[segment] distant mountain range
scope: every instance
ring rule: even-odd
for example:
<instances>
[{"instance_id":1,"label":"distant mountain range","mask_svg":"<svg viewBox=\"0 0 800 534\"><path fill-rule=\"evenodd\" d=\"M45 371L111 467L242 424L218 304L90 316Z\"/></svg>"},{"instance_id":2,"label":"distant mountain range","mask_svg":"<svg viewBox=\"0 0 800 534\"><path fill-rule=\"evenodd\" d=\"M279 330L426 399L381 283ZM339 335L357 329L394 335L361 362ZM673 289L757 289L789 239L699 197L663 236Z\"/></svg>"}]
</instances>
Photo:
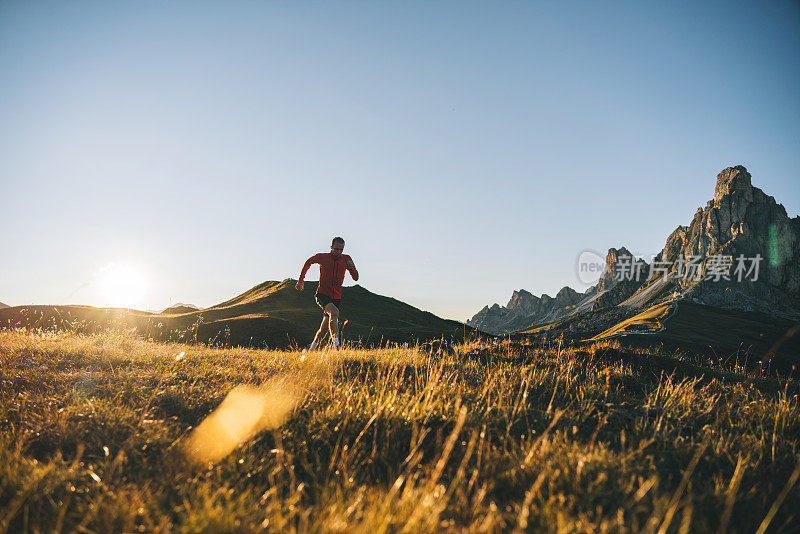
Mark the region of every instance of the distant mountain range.
<instances>
[{"instance_id":1,"label":"distant mountain range","mask_svg":"<svg viewBox=\"0 0 800 534\"><path fill-rule=\"evenodd\" d=\"M307 281L303 292L295 290L295 280L265 282L223 303L201 310L183 305L176 305L158 313L116 308L97 308L86 306L22 306L0 310L0 327L56 327L92 333L110 326L132 329L148 338L160 341L182 341L216 343L228 345L279 348L310 343L321 322L322 312L313 299L318 282ZM459 322L443 319L395 299L375 294L360 286L343 287L341 315L343 339L374 345L386 342L414 342L440 338L462 338L475 330Z\"/></svg>"},{"instance_id":2,"label":"distant mountain range","mask_svg":"<svg viewBox=\"0 0 800 534\"><path fill-rule=\"evenodd\" d=\"M609 249L605 261L605 268L598 282L582 294L564 286L554 298L547 295L538 297L525 290L515 291L506 306L486 306L466 323L491 334L522 333L585 339L667 330L668 318L691 309L690 314L700 330L704 315L719 321L720 336L737 337L737 332L724 331L724 327L734 328L742 321L751 321L768 330L773 326L773 337L789 329L800 317L800 217L789 218L783 206L751 183L751 176L743 166L725 168L717 177L714 198L698 210L688 226L678 226L667 239L663 250L649 262L633 256L625 247Z\"/></svg>"}]
</instances>

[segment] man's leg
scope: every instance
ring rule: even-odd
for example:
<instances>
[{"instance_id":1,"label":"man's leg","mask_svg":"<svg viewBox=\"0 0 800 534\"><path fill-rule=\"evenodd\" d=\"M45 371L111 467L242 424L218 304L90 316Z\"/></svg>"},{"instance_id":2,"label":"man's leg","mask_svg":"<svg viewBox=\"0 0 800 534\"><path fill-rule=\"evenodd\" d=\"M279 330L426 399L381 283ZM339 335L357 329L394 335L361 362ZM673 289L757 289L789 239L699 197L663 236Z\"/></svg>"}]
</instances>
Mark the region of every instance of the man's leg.
<instances>
[{"instance_id":1,"label":"man's leg","mask_svg":"<svg viewBox=\"0 0 800 534\"><path fill-rule=\"evenodd\" d=\"M330 335L334 345L334 348L338 348L339 344L339 324L338 326L339 311L337 307L332 303L328 303L325 307L329 322Z\"/></svg>"},{"instance_id":2,"label":"man's leg","mask_svg":"<svg viewBox=\"0 0 800 534\"><path fill-rule=\"evenodd\" d=\"M328 321L329 323L329 317L327 311L323 316L322 322L320 327L316 334L314 339L310 347L311 350L317 348L323 340L326 333L329 328Z\"/></svg>"}]
</instances>

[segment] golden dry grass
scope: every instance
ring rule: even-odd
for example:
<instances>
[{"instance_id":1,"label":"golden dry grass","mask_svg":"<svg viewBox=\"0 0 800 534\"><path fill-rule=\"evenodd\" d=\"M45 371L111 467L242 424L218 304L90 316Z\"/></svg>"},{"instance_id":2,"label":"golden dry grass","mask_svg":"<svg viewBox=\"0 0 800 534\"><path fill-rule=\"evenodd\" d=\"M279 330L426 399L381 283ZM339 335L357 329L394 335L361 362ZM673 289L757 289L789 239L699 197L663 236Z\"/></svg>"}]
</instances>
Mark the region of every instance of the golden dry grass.
<instances>
[{"instance_id":1,"label":"golden dry grass","mask_svg":"<svg viewBox=\"0 0 800 534\"><path fill-rule=\"evenodd\" d=\"M560 344L541 348L517 344L464 343L451 354L429 354L413 346L320 353L210 348L200 345L158 344L112 330L98 335L0 330L0 532L240 532L244 531L401 532L461 531L626 532L716 532L791 531L796 525L800 496L797 487L800 422L797 380L656 352L632 352L611 341L582 350ZM193 430L222 404L229 392L266 390L263 397L238 396L231 414L250 408L263 431L238 436L245 441L225 456L217 453L189 462ZM291 385L292 396L276 400L274 384Z\"/></svg>"}]
</instances>

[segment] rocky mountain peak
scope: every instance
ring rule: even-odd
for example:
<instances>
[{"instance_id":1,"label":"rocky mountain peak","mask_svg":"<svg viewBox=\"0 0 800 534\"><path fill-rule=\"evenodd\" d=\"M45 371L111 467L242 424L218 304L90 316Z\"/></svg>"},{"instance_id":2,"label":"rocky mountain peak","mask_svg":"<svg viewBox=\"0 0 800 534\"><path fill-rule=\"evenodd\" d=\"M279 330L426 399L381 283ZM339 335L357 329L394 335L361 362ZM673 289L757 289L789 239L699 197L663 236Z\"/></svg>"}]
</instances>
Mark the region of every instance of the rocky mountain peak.
<instances>
[{"instance_id":1,"label":"rocky mountain peak","mask_svg":"<svg viewBox=\"0 0 800 534\"><path fill-rule=\"evenodd\" d=\"M613 276L617 265L621 258L633 258L633 254L624 246L618 249L612 248L609 249L606 257L606 268L604 276Z\"/></svg>"},{"instance_id":2,"label":"rocky mountain peak","mask_svg":"<svg viewBox=\"0 0 800 534\"><path fill-rule=\"evenodd\" d=\"M606 268L597 285L598 291L602 291L607 290L614 286L619 281L617 275L619 269L618 265L621 259L630 262L630 265L637 265L640 274L639 279L646 278L648 265L644 260L637 259L628 249L623 246L618 249L612 247L608 251L605 262ZM628 273L634 272L634 267L624 269Z\"/></svg>"},{"instance_id":3,"label":"rocky mountain peak","mask_svg":"<svg viewBox=\"0 0 800 534\"><path fill-rule=\"evenodd\" d=\"M555 299L560 303L564 305L572 305L584 298L583 294L576 291L569 286L565 286L557 293Z\"/></svg>"},{"instance_id":4,"label":"rocky mountain peak","mask_svg":"<svg viewBox=\"0 0 800 534\"><path fill-rule=\"evenodd\" d=\"M620 256L630 256L632 255L628 249L624 246L617 249L613 248L613 247L608 250L607 257L607 261L616 262Z\"/></svg>"},{"instance_id":5,"label":"rocky mountain peak","mask_svg":"<svg viewBox=\"0 0 800 534\"><path fill-rule=\"evenodd\" d=\"M506 306L507 309L522 314L532 313L533 310L539 305L540 299L524 289L517 290L514 291L511 298Z\"/></svg>"},{"instance_id":6,"label":"rocky mountain peak","mask_svg":"<svg viewBox=\"0 0 800 534\"><path fill-rule=\"evenodd\" d=\"M714 199L714 203L719 207L725 195L736 195L750 203L753 199L753 187L751 181L751 175L744 166L739 165L734 167L729 167L720 172L717 176Z\"/></svg>"},{"instance_id":7,"label":"rocky mountain peak","mask_svg":"<svg viewBox=\"0 0 800 534\"><path fill-rule=\"evenodd\" d=\"M752 185L751 176L743 165L725 168L717 177L714 199L708 202L705 208L699 208L689 227L678 227L668 238L659 258L672 263L671 269L679 286L686 295L707 304L728 307L744 307L756 309L753 300L761 301L760 310L769 313L780 310L790 314L800 306L800 218L789 218L783 206L776 203L775 199ZM697 277L678 276L680 267L677 261L688 261L693 258L698 259ZM724 277L709 274L711 266L717 269L720 262L726 258L730 268L723 273ZM744 268L736 277L737 268ZM751 272L749 277L741 274Z\"/></svg>"}]
</instances>

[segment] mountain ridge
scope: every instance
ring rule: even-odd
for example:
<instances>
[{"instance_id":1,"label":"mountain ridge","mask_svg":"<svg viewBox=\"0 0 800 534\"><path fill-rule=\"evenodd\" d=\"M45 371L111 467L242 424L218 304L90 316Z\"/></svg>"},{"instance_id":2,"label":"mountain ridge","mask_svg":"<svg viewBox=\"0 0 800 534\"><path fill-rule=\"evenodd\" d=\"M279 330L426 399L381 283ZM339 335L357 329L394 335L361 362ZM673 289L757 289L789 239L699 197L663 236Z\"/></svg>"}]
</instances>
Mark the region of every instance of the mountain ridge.
<instances>
[{"instance_id":1,"label":"mountain ridge","mask_svg":"<svg viewBox=\"0 0 800 534\"><path fill-rule=\"evenodd\" d=\"M756 311L787 319L800 318L800 216L789 218L784 207L752 184L751 176L744 166L738 165L723 170L717 176L713 199L698 209L689 225L680 225L667 237L663 249L648 262L637 258L624 247L608 249L603 274L595 285L589 288L579 302L552 303L544 314L533 311L531 307L520 307L515 301L532 294L525 290L514 291L508 305L485 307L469 320L466 324L493 334L527 331L569 317L575 332L583 328L588 335L601 326L603 310L609 327L616 320L670 299L687 300L701 304L742 311ZM744 269L731 271L740 266L739 258L757 263L762 275L760 280L751 265L749 272L757 279L741 280ZM694 269L690 278L679 270L688 264ZM574 318L583 314L592 319L583 325ZM727 278L719 275L729 261ZM620 270L632 276L619 279Z\"/></svg>"}]
</instances>

